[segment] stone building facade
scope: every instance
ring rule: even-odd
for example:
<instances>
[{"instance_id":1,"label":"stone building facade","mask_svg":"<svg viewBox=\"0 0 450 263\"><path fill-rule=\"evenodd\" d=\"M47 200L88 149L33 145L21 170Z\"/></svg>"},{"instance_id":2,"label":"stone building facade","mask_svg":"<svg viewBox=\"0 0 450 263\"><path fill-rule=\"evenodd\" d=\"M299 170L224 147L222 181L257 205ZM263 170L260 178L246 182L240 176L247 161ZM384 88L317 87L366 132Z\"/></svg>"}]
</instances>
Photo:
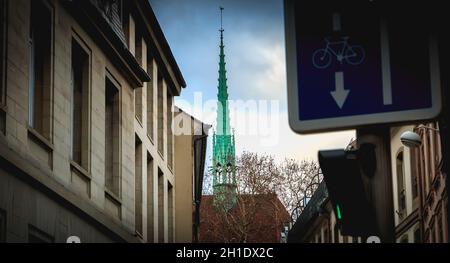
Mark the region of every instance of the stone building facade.
<instances>
[{"instance_id":1,"label":"stone building facade","mask_svg":"<svg viewBox=\"0 0 450 263\"><path fill-rule=\"evenodd\" d=\"M406 126L397 127L391 129L391 156L394 199L396 234L396 241L404 243L415 243L419 242L430 243L435 243L448 242L447 209L448 196L445 185L445 175L442 171L442 152L438 123L429 123L424 125ZM400 141L400 135L406 131L414 131L420 135L422 143L418 148L409 148L402 145Z\"/></svg>"},{"instance_id":2,"label":"stone building facade","mask_svg":"<svg viewBox=\"0 0 450 263\"><path fill-rule=\"evenodd\" d=\"M83 1L55 0L0 0L1 9L0 110L0 241L13 242L65 242L69 236L78 236L82 242L172 242L175 238L175 145L171 125L173 118L173 100L186 84L148 1L95 0Z\"/></svg>"}]
</instances>

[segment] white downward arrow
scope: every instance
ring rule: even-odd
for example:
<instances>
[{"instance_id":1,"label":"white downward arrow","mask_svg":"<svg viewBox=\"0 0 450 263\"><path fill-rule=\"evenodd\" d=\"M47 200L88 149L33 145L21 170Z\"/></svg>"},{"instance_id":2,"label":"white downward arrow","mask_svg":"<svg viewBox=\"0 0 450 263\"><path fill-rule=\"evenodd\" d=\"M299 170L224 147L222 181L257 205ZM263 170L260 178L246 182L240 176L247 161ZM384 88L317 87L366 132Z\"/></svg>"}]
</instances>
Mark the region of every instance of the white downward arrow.
<instances>
[{"instance_id":1,"label":"white downward arrow","mask_svg":"<svg viewBox=\"0 0 450 263\"><path fill-rule=\"evenodd\" d=\"M335 72L335 82L336 90L330 92L335 101L341 110L347 98L350 91L351 90L345 90L344 87L344 77L343 72Z\"/></svg>"}]
</instances>

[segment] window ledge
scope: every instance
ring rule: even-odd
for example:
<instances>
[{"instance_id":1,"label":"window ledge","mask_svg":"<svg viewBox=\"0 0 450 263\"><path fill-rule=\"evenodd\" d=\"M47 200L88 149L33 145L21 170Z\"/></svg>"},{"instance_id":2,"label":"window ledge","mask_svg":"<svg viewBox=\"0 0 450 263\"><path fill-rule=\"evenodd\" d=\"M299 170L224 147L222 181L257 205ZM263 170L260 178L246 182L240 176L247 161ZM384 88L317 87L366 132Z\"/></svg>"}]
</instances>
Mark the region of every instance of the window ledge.
<instances>
[{"instance_id":1,"label":"window ledge","mask_svg":"<svg viewBox=\"0 0 450 263\"><path fill-rule=\"evenodd\" d=\"M81 166L76 162L72 160L71 159L70 164L71 169L75 169L79 174L83 175L86 179L91 180L92 180L92 178L90 174L86 169Z\"/></svg>"},{"instance_id":2,"label":"window ledge","mask_svg":"<svg viewBox=\"0 0 450 263\"><path fill-rule=\"evenodd\" d=\"M28 126L27 128L28 132L28 135L32 137L32 139L36 141L46 148L49 151L53 151L54 149L54 147L52 143L33 128Z\"/></svg>"},{"instance_id":3,"label":"window ledge","mask_svg":"<svg viewBox=\"0 0 450 263\"><path fill-rule=\"evenodd\" d=\"M116 202L121 206L122 205L122 201L120 197L119 197L110 190L106 188L105 189L105 194Z\"/></svg>"}]
</instances>

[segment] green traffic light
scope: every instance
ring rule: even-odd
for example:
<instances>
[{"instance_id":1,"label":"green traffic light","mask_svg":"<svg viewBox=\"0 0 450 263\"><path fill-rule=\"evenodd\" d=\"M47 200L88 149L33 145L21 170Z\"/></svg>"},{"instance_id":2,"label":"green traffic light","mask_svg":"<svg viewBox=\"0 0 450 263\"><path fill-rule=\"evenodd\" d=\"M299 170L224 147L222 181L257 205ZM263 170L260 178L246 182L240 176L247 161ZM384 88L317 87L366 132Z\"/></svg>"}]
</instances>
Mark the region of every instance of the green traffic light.
<instances>
[{"instance_id":1,"label":"green traffic light","mask_svg":"<svg viewBox=\"0 0 450 263\"><path fill-rule=\"evenodd\" d=\"M342 218L340 207L339 205L336 205L337 216L338 220L341 220Z\"/></svg>"}]
</instances>

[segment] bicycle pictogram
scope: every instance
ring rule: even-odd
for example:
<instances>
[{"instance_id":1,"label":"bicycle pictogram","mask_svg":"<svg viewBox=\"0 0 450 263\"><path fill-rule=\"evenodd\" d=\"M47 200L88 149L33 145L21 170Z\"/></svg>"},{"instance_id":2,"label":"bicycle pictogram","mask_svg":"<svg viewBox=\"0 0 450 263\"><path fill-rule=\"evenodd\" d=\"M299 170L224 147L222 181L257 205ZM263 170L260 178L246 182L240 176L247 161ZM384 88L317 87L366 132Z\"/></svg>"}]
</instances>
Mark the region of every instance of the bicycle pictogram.
<instances>
[{"instance_id":1,"label":"bicycle pictogram","mask_svg":"<svg viewBox=\"0 0 450 263\"><path fill-rule=\"evenodd\" d=\"M341 40L337 41L331 41L330 38L325 38L325 42L326 44L325 48L319 49L314 52L312 56L312 62L314 66L319 69L324 69L330 66L332 62L332 58L335 57L337 61L342 65L344 61L351 65L359 65L364 61L365 57L365 53L363 47L358 45L349 45L348 42L349 37L341 37Z\"/></svg>"}]
</instances>

